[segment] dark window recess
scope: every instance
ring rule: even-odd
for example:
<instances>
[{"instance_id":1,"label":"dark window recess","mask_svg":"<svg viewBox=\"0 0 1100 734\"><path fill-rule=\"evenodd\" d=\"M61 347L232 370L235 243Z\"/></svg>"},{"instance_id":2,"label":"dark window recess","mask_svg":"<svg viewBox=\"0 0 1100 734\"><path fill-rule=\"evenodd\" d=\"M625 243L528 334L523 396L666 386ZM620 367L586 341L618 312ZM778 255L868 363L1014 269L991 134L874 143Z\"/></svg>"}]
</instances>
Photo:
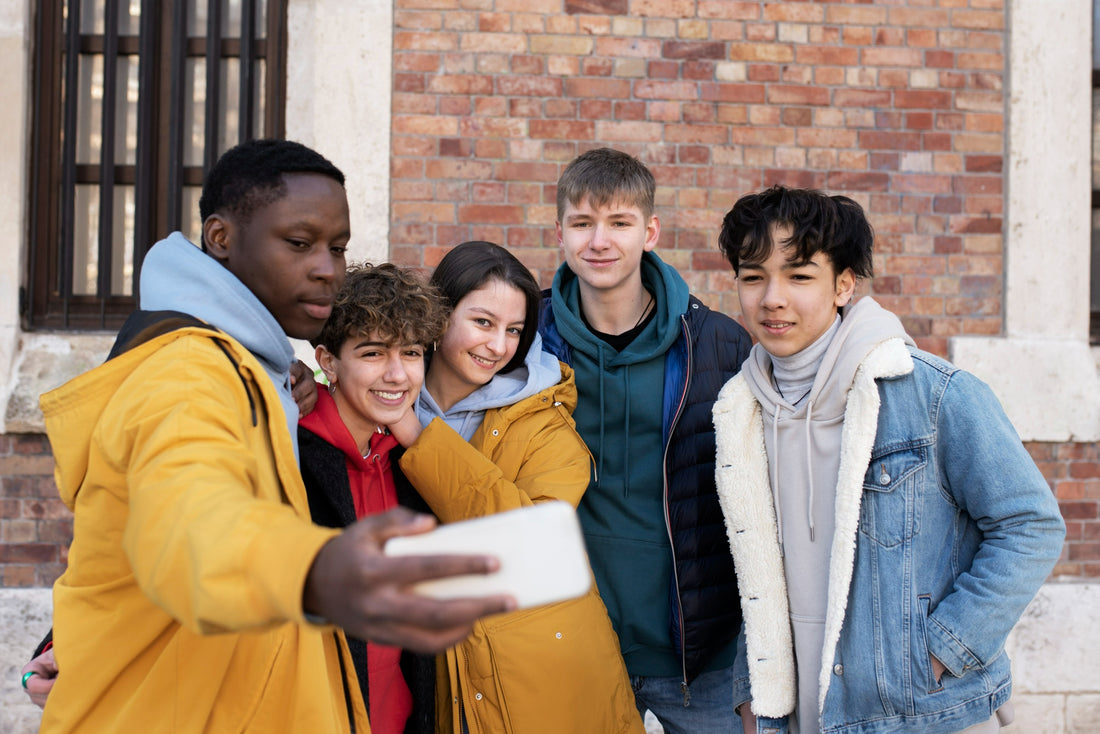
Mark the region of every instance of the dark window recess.
<instances>
[{"instance_id":1,"label":"dark window recess","mask_svg":"<svg viewBox=\"0 0 1100 734\"><path fill-rule=\"evenodd\" d=\"M198 204L203 174L224 150L245 139L284 136L286 0L39 0L35 20L33 112L29 215L29 271L21 301L25 328L114 330L136 306L141 262L150 245L177 229L197 243L199 235Z\"/></svg>"},{"instance_id":2,"label":"dark window recess","mask_svg":"<svg viewBox=\"0 0 1100 734\"><path fill-rule=\"evenodd\" d=\"M1100 344L1100 43L1097 34L1100 29L1100 0L1093 0L1093 39L1092 43L1093 57L1092 80L1092 184L1091 199L1092 205L1091 220L1090 309L1090 343L1095 345Z\"/></svg>"}]
</instances>

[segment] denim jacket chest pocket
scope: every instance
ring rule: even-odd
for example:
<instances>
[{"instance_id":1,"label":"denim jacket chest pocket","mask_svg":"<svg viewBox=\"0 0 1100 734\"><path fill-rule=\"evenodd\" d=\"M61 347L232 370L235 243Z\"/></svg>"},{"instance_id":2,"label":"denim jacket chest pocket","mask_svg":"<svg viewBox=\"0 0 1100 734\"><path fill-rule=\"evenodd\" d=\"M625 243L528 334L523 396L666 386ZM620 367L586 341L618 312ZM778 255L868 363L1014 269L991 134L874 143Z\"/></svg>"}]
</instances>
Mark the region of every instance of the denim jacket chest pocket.
<instances>
[{"instance_id":1,"label":"denim jacket chest pocket","mask_svg":"<svg viewBox=\"0 0 1100 734\"><path fill-rule=\"evenodd\" d=\"M873 456L864 478L863 493L860 510L860 532L885 547L892 547L911 539L920 529L920 516L919 489L927 464L927 446L907 446L902 448Z\"/></svg>"}]
</instances>

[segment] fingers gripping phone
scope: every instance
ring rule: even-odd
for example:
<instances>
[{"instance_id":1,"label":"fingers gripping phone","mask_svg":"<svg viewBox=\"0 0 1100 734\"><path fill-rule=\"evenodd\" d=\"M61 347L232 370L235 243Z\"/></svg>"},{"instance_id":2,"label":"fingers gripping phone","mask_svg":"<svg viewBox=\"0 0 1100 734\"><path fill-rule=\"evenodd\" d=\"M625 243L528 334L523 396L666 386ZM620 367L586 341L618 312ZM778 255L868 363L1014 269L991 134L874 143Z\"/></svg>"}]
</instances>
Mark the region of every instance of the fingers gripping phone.
<instances>
[{"instance_id":1,"label":"fingers gripping phone","mask_svg":"<svg viewBox=\"0 0 1100 734\"><path fill-rule=\"evenodd\" d=\"M414 587L417 592L439 599L447 599L502 594L512 594L520 609L582 596L590 589L591 579L583 538L574 508L566 502L554 501L487 516L443 525L425 534L394 537L385 544L384 552L390 556L403 555L478 554L495 556L500 562L500 569L493 574L460 576L421 582Z\"/></svg>"}]
</instances>

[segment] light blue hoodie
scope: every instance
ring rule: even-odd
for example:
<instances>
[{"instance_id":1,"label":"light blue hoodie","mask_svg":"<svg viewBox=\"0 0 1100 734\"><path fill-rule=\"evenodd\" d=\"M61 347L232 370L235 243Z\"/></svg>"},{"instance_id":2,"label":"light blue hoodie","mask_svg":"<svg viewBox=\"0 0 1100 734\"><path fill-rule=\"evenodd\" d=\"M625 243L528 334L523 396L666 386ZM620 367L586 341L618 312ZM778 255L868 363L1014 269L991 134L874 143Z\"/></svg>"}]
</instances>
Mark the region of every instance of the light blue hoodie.
<instances>
[{"instance_id":1,"label":"light blue hoodie","mask_svg":"<svg viewBox=\"0 0 1100 734\"><path fill-rule=\"evenodd\" d=\"M422 426L427 426L433 418L440 417L468 443L481 424L487 410L513 405L546 389L561 381L561 370L557 359L552 355L543 351L541 337L537 332L523 365L506 374L498 374L485 384L444 412L429 393L426 386L420 392L416 405L416 414Z\"/></svg>"},{"instance_id":2,"label":"light blue hoodie","mask_svg":"<svg viewBox=\"0 0 1100 734\"><path fill-rule=\"evenodd\" d=\"M145 256L140 276L140 306L143 311L174 310L189 314L221 330L240 343L257 358L271 379L280 397L296 459L298 455L297 435L298 409L291 392L289 369L295 360L294 351L283 329L259 299L228 269L188 240L179 232L174 232L154 245Z\"/></svg>"}]
</instances>

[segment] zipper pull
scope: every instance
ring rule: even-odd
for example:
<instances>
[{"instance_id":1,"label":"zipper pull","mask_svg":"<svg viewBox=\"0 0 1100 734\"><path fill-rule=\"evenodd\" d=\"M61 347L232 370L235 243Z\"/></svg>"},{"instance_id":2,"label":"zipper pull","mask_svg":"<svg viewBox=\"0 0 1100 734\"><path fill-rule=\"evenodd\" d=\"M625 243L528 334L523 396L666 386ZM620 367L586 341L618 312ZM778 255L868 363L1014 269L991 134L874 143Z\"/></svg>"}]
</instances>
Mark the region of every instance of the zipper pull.
<instances>
[{"instance_id":1,"label":"zipper pull","mask_svg":"<svg viewBox=\"0 0 1100 734\"><path fill-rule=\"evenodd\" d=\"M684 706L685 708L689 707L690 703L690 694L688 686L686 680L682 680L680 685L681 689L684 699Z\"/></svg>"}]
</instances>

